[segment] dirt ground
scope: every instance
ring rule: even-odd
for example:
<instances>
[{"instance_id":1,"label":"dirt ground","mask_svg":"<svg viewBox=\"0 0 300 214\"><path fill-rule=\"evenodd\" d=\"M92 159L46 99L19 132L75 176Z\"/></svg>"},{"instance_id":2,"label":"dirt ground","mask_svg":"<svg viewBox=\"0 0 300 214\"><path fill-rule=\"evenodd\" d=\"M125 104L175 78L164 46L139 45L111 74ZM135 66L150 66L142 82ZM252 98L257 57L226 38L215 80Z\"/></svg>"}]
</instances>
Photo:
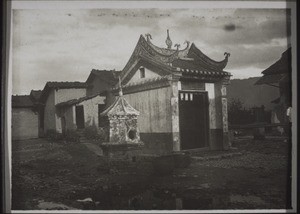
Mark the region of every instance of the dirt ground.
<instances>
[{"instance_id":1,"label":"dirt ground","mask_svg":"<svg viewBox=\"0 0 300 214\"><path fill-rule=\"evenodd\" d=\"M288 177L289 167L289 143L279 138L268 139L263 141L254 141L246 137L245 139L236 139L232 145L238 149L225 152L204 152L195 154L192 162L187 168L177 168L170 174L164 175L155 172L153 165L154 158L138 158L134 161L126 161L119 159L98 156L81 143L52 142L45 139L39 139L16 141L12 142L12 202L13 210L54 209L118 210L173 210L177 209L196 210L221 209L283 209L290 208L289 201L290 189ZM233 152L241 155L229 155ZM200 157L214 157L204 159Z\"/></svg>"}]
</instances>

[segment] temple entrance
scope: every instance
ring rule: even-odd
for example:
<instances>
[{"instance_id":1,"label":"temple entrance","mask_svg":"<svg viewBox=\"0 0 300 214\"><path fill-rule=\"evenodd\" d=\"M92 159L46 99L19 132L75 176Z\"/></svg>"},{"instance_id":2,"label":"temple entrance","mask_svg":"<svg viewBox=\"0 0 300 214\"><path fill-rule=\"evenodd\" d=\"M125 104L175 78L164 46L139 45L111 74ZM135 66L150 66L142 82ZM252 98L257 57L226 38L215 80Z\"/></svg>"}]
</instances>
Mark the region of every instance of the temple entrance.
<instances>
[{"instance_id":1,"label":"temple entrance","mask_svg":"<svg viewBox=\"0 0 300 214\"><path fill-rule=\"evenodd\" d=\"M181 150L194 149L199 148L208 147L209 123L208 106L209 108L208 97L207 92L199 92L183 91L179 93L179 126L180 130Z\"/></svg>"},{"instance_id":2,"label":"temple entrance","mask_svg":"<svg viewBox=\"0 0 300 214\"><path fill-rule=\"evenodd\" d=\"M84 110L83 106L76 106L76 124L78 129L83 129L85 127L84 122Z\"/></svg>"}]
</instances>

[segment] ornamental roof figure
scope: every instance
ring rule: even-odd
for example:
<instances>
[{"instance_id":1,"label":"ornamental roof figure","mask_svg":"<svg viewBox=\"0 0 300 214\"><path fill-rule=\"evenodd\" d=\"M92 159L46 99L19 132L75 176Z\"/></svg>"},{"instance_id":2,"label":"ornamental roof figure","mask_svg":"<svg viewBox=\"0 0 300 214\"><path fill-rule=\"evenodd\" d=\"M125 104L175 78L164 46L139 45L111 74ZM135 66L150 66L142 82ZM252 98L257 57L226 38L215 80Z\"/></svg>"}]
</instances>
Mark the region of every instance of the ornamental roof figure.
<instances>
[{"instance_id":1,"label":"ornamental roof figure","mask_svg":"<svg viewBox=\"0 0 300 214\"><path fill-rule=\"evenodd\" d=\"M167 37L166 41L165 41L168 49L171 49L172 45L172 42L169 35L169 30L167 30Z\"/></svg>"}]
</instances>

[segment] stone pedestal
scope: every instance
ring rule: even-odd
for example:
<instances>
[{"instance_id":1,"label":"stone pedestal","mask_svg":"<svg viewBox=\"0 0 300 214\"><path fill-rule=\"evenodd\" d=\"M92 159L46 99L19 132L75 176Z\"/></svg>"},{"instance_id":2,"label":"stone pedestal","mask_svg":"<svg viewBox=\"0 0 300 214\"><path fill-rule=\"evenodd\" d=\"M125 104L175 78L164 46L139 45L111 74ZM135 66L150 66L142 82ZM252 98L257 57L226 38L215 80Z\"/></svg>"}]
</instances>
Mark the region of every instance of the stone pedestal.
<instances>
[{"instance_id":1,"label":"stone pedestal","mask_svg":"<svg viewBox=\"0 0 300 214\"><path fill-rule=\"evenodd\" d=\"M129 105L129 103L120 95L114 102L111 106L106 109L100 116L100 120L102 120L102 124L104 124L108 141L101 144L104 155L113 156L126 156L130 157L141 153L141 148L143 147L143 143L140 141L140 137L137 123L137 119L139 112Z\"/></svg>"},{"instance_id":2,"label":"stone pedestal","mask_svg":"<svg viewBox=\"0 0 300 214\"><path fill-rule=\"evenodd\" d=\"M142 154L142 149L144 145L143 143L124 143L120 144L118 143L114 143L108 142L110 143L103 143L101 146L103 153L105 156L114 157L118 157L131 159L141 154Z\"/></svg>"}]
</instances>

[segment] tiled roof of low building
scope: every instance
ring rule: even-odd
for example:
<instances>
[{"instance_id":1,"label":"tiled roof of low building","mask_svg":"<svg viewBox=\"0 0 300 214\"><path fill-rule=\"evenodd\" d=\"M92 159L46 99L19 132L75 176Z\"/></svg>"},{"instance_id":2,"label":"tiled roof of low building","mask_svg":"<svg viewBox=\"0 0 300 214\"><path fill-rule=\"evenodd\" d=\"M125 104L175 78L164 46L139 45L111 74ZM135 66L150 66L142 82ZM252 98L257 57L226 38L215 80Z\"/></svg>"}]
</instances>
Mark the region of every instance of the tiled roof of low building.
<instances>
[{"instance_id":1,"label":"tiled roof of low building","mask_svg":"<svg viewBox=\"0 0 300 214\"><path fill-rule=\"evenodd\" d=\"M82 102L86 100L88 100L98 96L102 96L99 94L97 94L95 95L82 97L77 99L74 99L63 102L56 104L56 107L70 106L75 105Z\"/></svg>"},{"instance_id":2,"label":"tiled roof of low building","mask_svg":"<svg viewBox=\"0 0 300 214\"><path fill-rule=\"evenodd\" d=\"M68 88L86 88L87 86L88 85L84 82L74 81L76 82L71 82L65 81L67 82L47 82L46 85L47 87L54 88L63 88L61 89Z\"/></svg>"},{"instance_id":3,"label":"tiled roof of low building","mask_svg":"<svg viewBox=\"0 0 300 214\"><path fill-rule=\"evenodd\" d=\"M43 103L45 101L51 89L70 89L75 88L73 89L87 88L88 86L88 84L84 82L74 81L76 82L47 82L44 88L40 97L40 99Z\"/></svg>"},{"instance_id":4,"label":"tiled roof of low building","mask_svg":"<svg viewBox=\"0 0 300 214\"><path fill-rule=\"evenodd\" d=\"M35 102L37 102L39 100L42 93L42 90L31 90L30 95L31 99Z\"/></svg>"},{"instance_id":5,"label":"tiled roof of low building","mask_svg":"<svg viewBox=\"0 0 300 214\"><path fill-rule=\"evenodd\" d=\"M12 98L12 107L15 108L26 108L33 107L34 105L34 104L31 99L29 95L13 95Z\"/></svg>"},{"instance_id":6,"label":"tiled roof of low building","mask_svg":"<svg viewBox=\"0 0 300 214\"><path fill-rule=\"evenodd\" d=\"M120 72L121 71L111 70L101 70L93 69L90 74L87 80L86 79L86 83L90 83L95 77L97 77L101 79L109 84L113 86L114 85L118 82L118 76Z\"/></svg>"}]
</instances>

